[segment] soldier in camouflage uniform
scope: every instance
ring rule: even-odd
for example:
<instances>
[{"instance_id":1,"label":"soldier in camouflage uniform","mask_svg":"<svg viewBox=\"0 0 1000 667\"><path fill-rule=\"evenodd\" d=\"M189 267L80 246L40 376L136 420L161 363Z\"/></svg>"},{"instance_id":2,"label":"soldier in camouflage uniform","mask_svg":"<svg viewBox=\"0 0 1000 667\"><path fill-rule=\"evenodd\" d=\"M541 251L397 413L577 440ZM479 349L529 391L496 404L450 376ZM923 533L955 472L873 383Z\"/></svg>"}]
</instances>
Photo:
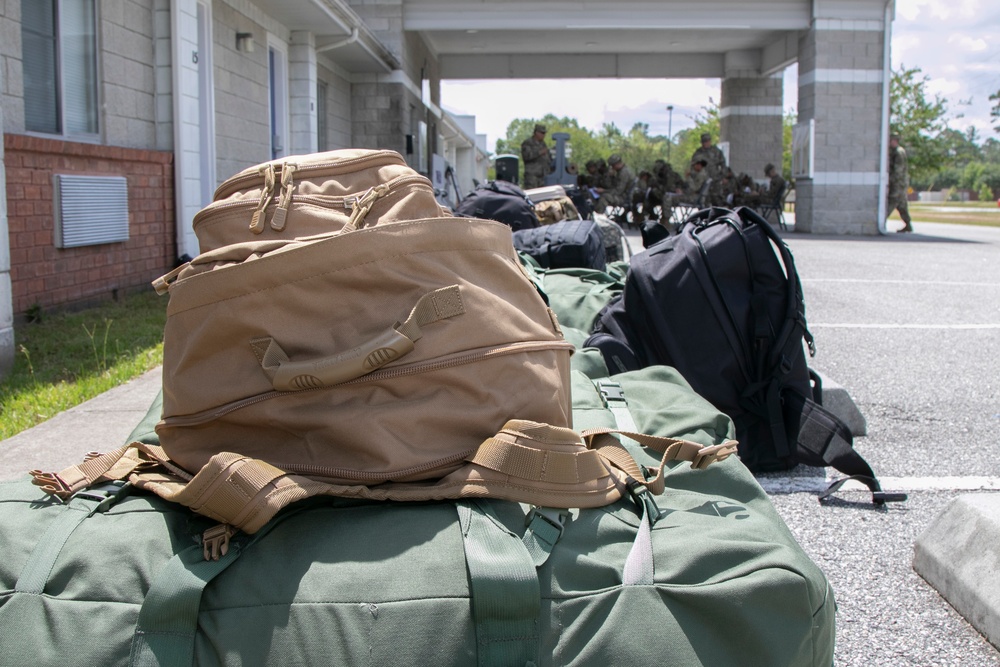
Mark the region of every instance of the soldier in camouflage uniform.
<instances>
[{"instance_id":1,"label":"soldier in camouflage uniform","mask_svg":"<svg viewBox=\"0 0 1000 667\"><path fill-rule=\"evenodd\" d=\"M769 163L764 168L765 175L770 179L767 188L757 188L755 183L748 175L744 175L743 184L743 193L738 197L739 204L757 209L764 204L780 205L779 197L783 195L787 183L774 165Z\"/></svg>"},{"instance_id":2,"label":"soldier in camouflage uniform","mask_svg":"<svg viewBox=\"0 0 1000 667\"><path fill-rule=\"evenodd\" d=\"M662 159L655 161L644 207L647 219L655 219L654 210L657 205L661 208L660 219L664 223L671 218L674 199L683 193L684 185L684 179L673 169L671 165Z\"/></svg>"},{"instance_id":3,"label":"soldier in camouflage uniform","mask_svg":"<svg viewBox=\"0 0 1000 667\"><path fill-rule=\"evenodd\" d=\"M705 160L708 177L714 180L719 180L723 177L726 166L726 162L725 157L721 149L712 144L712 136L708 133L701 134L701 147L694 152L691 158L692 163L701 160Z\"/></svg>"},{"instance_id":4,"label":"soldier in camouflage uniform","mask_svg":"<svg viewBox=\"0 0 1000 667\"><path fill-rule=\"evenodd\" d=\"M685 185L684 193L686 200L694 203L709 177L707 169L707 162L703 157L692 162Z\"/></svg>"},{"instance_id":5,"label":"soldier in camouflage uniform","mask_svg":"<svg viewBox=\"0 0 1000 667\"><path fill-rule=\"evenodd\" d=\"M547 130L543 124L536 124L532 136L521 143L521 155L524 165L524 189L530 189L544 186L546 177L551 171L551 158L549 150L544 140Z\"/></svg>"},{"instance_id":6,"label":"soldier in camouflage uniform","mask_svg":"<svg viewBox=\"0 0 1000 667\"><path fill-rule=\"evenodd\" d=\"M905 233L912 232L911 218L908 209L907 194L909 186L907 159L905 149L899 145L899 135L891 135L889 145L889 176L887 213L891 214L892 210L897 210L905 226L898 232Z\"/></svg>"},{"instance_id":7,"label":"soldier in camouflage uniform","mask_svg":"<svg viewBox=\"0 0 1000 667\"><path fill-rule=\"evenodd\" d=\"M631 196L636 180L631 171L617 153L609 157L608 163L610 167L610 182L608 187L600 187L596 188L600 196L595 205L595 211L602 213L610 206L621 206L630 207L632 203Z\"/></svg>"}]
</instances>

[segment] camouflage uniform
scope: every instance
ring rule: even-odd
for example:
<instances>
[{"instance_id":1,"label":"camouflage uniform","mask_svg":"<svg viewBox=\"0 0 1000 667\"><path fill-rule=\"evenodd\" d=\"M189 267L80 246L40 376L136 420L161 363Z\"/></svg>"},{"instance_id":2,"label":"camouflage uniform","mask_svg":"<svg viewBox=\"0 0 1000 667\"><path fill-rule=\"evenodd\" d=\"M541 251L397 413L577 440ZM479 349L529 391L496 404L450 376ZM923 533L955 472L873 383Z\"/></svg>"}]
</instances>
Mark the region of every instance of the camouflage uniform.
<instances>
[{"instance_id":1,"label":"camouflage uniform","mask_svg":"<svg viewBox=\"0 0 1000 667\"><path fill-rule=\"evenodd\" d=\"M759 202L759 198L754 181L749 174L741 172L735 182L734 195L732 203L733 207L742 206L748 206L753 207L757 206Z\"/></svg>"},{"instance_id":2,"label":"camouflage uniform","mask_svg":"<svg viewBox=\"0 0 1000 667\"><path fill-rule=\"evenodd\" d=\"M901 231L907 232L912 231L911 219L908 209L907 194L909 186L907 159L905 150L898 144L894 147L890 147L889 158L889 177L887 214L891 214L892 210L898 210L899 214L905 225Z\"/></svg>"},{"instance_id":3,"label":"camouflage uniform","mask_svg":"<svg viewBox=\"0 0 1000 667\"><path fill-rule=\"evenodd\" d=\"M783 194L786 184L785 179L776 170L771 178L768 189L761 191L760 196L762 203L780 205L781 203L778 199L779 195Z\"/></svg>"},{"instance_id":4,"label":"camouflage uniform","mask_svg":"<svg viewBox=\"0 0 1000 667\"><path fill-rule=\"evenodd\" d=\"M524 189L530 189L544 186L546 176L550 173L551 158L549 150L543 139L536 138L536 133L544 134L546 130L545 126L539 124L535 126L533 135L521 143L521 155L524 165Z\"/></svg>"},{"instance_id":5,"label":"camouflage uniform","mask_svg":"<svg viewBox=\"0 0 1000 667\"><path fill-rule=\"evenodd\" d=\"M709 177L707 166L700 170L695 170L693 164L686 182L685 193L688 197L696 197Z\"/></svg>"},{"instance_id":6,"label":"camouflage uniform","mask_svg":"<svg viewBox=\"0 0 1000 667\"><path fill-rule=\"evenodd\" d=\"M603 213L608 206L628 206L632 203L628 196L637 181L626 164L619 170L609 169L609 184L595 205L595 210ZM616 160L612 165L617 164Z\"/></svg>"},{"instance_id":7,"label":"camouflage uniform","mask_svg":"<svg viewBox=\"0 0 1000 667\"><path fill-rule=\"evenodd\" d=\"M691 158L691 164L700 160L705 160L707 164L705 170L708 174L708 177L714 180L719 180L723 177L726 167L726 162L725 157L721 149L715 145L711 145L706 148L703 146L697 149L693 154ZM710 135L702 134L702 144L711 140Z\"/></svg>"},{"instance_id":8,"label":"camouflage uniform","mask_svg":"<svg viewBox=\"0 0 1000 667\"><path fill-rule=\"evenodd\" d=\"M660 220L666 221L670 219L672 212L672 207L674 199L679 192L683 192L685 186L684 179L665 161L657 160L644 207L647 217L652 219L655 206L661 206Z\"/></svg>"}]
</instances>

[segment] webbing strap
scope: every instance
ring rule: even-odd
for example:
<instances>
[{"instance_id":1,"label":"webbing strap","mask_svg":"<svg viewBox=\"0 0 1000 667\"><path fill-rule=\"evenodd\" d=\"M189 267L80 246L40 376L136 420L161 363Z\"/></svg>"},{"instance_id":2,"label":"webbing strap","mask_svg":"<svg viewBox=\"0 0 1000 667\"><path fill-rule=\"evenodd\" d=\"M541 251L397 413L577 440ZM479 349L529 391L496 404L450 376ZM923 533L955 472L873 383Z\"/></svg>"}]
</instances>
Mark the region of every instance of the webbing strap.
<instances>
[{"instance_id":1,"label":"webbing strap","mask_svg":"<svg viewBox=\"0 0 1000 667\"><path fill-rule=\"evenodd\" d=\"M623 585L652 585L654 581L654 566L651 533L651 524L659 518L659 510L646 487L639 483L637 478L630 477L629 488L634 499L641 509L641 520L635 539L625 562L623 570ZM593 380L597 388L614 418L618 429L627 432L639 431L630 412L624 391L620 383L607 379ZM628 442L639 443L625 435L621 435L623 444Z\"/></svg>"},{"instance_id":2,"label":"webbing strap","mask_svg":"<svg viewBox=\"0 0 1000 667\"><path fill-rule=\"evenodd\" d=\"M536 568L541 567L548 559L562 534L565 523L569 517L568 510L555 508L541 507L534 507L526 518L527 526L522 540Z\"/></svg>"},{"instance_id":3,"label":"webbing strap","mask_svg":"<svg viewBox=\"0 0 1000 667\"><path fill-rule=\"evenodd\" d=\"M534 562L520 538L505 528L492 511L486 501L473 500L456 503L464 544L477 640L477 667L521 665L534 665L538 659L539 645L540 587Z\"/></svg>"},{"instance_id":4,"label":"webbing strap","mask_svg":"<svg viewBox=\"0 0 1000 667\"><path fill-rule=\"evenodd\" d=\"M128 486L124 483L114 483L85 491L70 499L67 507L44 532L29 556L19 576L14 588L15 592L42 595L50 574L61 551L72 534L83 521L98 512L104 511L114 502L125 493Z\"/></svg>"},{"instance_id":5,"label":"webbing strap","mask_svg":"<svg viewBox=\"0 0 1000 667\"><path fill-rule=\"evenodd\" d=\"M633 499L642 509L641 521L635 539L625 562L623 570L623 585L654 585L654 564L651 531L652 524L658 520L660 511L648 490L643 486L631 479L629 486Z\"/></svg>"},{"instance_id":6,"label":"webbing strap","mask_svg":"<svg viewBox=\"0 0 1000 667\"><path fill-rule=\"evenodd\" d=\"M851 479L863 482L872 491L872 502L878 506L888 502L901 502L907 499L906 493L889 493L883 491L877 478L870 465L853 447L853 436L847 426L835 415L818 404L795 391L789 390L784 393L784 399L800 417L797 445L797 458L808 465L833 467L849 477L834 482L819 498L821 501L838 491L844 483Z\"/></svg>"},{"instance_id":7,"label":"webbing strap","mask_svg":"<svg viewBox=\"0 0 1000 667\"><path fill-rule=\"evenodd\" d=\"M301 509L285 512L253 535L238 534L228 542L228 549L215 560L205 559L204 544L194 544L175 554L153 581L140 609L130 652L130 667L185 667L194 664L194 650L202 595L207 585L237 560L240 555L286 519L297 514Z\"/></svg>"},{"instance_id":8,"label":"webbing strap","mask_svg":"<svg viewBox=\"0 0 1000 667\"><path fill-rule=\"evenodd\" d=\"M204 560L202 545L193 545L176 554L156 577L143 601L132 642L129 665L135 667L181 667L193 664L195 637L202 594L207 584L236 560L242 551L242 545L237 541L233 541L227 554L216 560Z\"/></svg>"}]
</instances>

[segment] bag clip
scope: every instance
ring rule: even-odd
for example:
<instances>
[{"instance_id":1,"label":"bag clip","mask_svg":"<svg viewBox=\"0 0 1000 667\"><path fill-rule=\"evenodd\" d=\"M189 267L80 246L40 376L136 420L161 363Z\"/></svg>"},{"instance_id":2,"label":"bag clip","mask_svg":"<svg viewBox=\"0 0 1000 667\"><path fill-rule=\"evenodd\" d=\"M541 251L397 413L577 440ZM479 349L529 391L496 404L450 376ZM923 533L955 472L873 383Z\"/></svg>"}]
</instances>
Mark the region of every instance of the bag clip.
<instances>
[{"instance_id":1,"label":"bag clip","mask_svg":"<svg viewBox=\"0 0 1000 667\"><path fill-rule=\"evenodd\" d=\"M206 530L202 535L203 555L205 561L218 561L221 556L225 556L229 552L230 539L235 535L236 531L233 527L227 524L220 524Z\"/></svg>"},{"instance_id":2,"label":"bag clip","mask_svg":"<svg viewBox=\"0 0 1000 667\"><path fill-rule=\"evenodd\" d=\"M99 504L92 511L92 513L102 513L106 511L116 502L127 493L132 484L122 480L114 480L104 483L95 485L77 492L69 500L80 499L95 501Z\"/></svg>"}]
</instances>

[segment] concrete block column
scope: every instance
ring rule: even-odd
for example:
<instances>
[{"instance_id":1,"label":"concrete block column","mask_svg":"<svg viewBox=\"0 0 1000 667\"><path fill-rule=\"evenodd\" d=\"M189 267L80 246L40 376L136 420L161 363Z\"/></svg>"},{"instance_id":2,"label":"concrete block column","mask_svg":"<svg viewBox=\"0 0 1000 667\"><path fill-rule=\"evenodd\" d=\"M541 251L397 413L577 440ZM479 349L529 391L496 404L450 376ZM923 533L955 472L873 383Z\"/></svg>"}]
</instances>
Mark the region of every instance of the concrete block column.
<instances>
[{"instance_id":1,"label":"concrete block column","mask_svg":"<svg viewBox=\"0 0 1000 667\"><path fill-rule=\"evenodd\" d=\"M419 88L415 93L407 88L405 75L398 71L388 75L376 75L369 77L367 81L355 81L352 86L351 95L352 138L354 147L362 148L394 150L402 154L406 154L406 135L409 131L409 122L403 111L408 111L411 105L419 103Z\"/></svg>"},{"instance_id":2,"label":"concrete block column","mask_svg":"<svg viewBox=\"0 0 1000 667\"><path fill-rule=\"evenodd\" d=\"M290 142L291 146L291 154L306 154L316 152L318 144L317 103L317 62L315 38L312 32L304 31L293 31L290 36L289 51Z\"/></svg>"},{"instance_id":3,"label":"concrete block column","mask_svg":"<svg viewBox=\"0 0 1000 667\"><path fill-rule=\"evenodd\" d=\"M878 234L883 85L889 84L885 79L885 24L883 19L851 20L817 18L799 42L798 122L815 121L814 150L814 171L811 178L796 178L796 230L814 233L857 234Z\"/></svg>"},{"instance_id":4,"label":"concrete block column","mask_svg":"<svg viewBox=\"0 0 1000 667\"><path fill-rule=\"evenodd\" d=\"M764 178L764 166L768 163L774 163L780 170L782 160L783 120L783 95L781 75L765 77L754 76L749 72L728 72L721 85L720 120L720 140L729 143L729 165L735 173L745 172L758 179Z\"/></svg>"}]
</instances>

